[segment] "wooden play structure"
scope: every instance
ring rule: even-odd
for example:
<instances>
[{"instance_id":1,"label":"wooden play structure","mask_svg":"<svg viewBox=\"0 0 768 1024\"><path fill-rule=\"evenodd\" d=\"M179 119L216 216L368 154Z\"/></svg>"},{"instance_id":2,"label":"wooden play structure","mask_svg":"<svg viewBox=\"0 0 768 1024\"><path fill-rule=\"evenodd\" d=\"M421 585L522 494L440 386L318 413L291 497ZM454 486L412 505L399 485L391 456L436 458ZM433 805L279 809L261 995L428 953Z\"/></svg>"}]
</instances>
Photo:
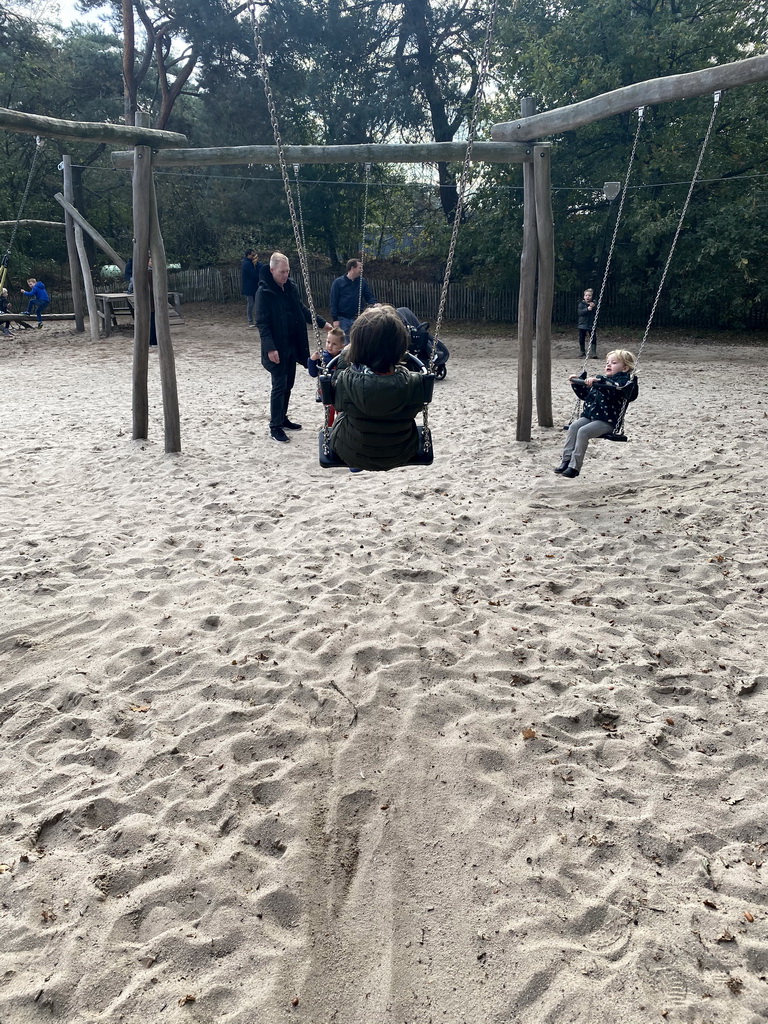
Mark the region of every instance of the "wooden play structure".
<instances>
[{"instance_id":1,"label":"wooden play structure","mask_svg":"<svg viewBox=\"0 0 768 1024\"><path fill-rule=\"evenodd\" d=\"M564 108L536 113L533 99L523 99L520 119L492 126L492 141L474 143L473 161L523 163L524 180L524 221L519 292L517 441L531 439L534 337L536 342L536 400L538 425L552 426L551 377L551 317L554 288L554 230L551 200L551 142L536 140L643 106L688 98L768 80L768 56L759 56L705 70L638 83ZM231 164L278 164L276 146L258 146L185 149L186 137L145 127L146 115L137 115L137 126L69 122L0 108L0 128L12 131L133 146L132 150L112 153L112 166L133 169L134 279L135 318L133 388L133 437L147 437L148 415L147 383L150 292L146 261L141 255L151 252L155 293L167 295L167 268L155 196L153 169ZM428 143L411 145L284 146L285 158L292 163L307 164L462 161L467 148L463 143ZM181 448L176 380L167 304L159 303L156 318L165 419L165 451L178 452ZM74 220L64 205L66 224Z\"/></svg>"}]
</instances>

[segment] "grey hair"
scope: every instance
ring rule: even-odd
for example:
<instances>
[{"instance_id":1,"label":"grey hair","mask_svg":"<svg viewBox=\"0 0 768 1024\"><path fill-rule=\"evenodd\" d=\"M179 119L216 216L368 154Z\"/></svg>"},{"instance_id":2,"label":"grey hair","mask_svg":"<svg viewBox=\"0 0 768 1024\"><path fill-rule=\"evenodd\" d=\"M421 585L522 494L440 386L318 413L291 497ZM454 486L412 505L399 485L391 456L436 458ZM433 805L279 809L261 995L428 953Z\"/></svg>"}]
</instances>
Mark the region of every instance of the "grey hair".
<instances>
[{"instance_id":1,"label":"grey hair","mask_svg":"<svg viewBox=\"0 0 768 1024\"><path fill-rule=\"evenodd\" d=\"M275 252L270 256L269 265L270 270L276 268L279 264L284 263L289 264L289 258L280 252Z\"/></svg>"}]
</instances>

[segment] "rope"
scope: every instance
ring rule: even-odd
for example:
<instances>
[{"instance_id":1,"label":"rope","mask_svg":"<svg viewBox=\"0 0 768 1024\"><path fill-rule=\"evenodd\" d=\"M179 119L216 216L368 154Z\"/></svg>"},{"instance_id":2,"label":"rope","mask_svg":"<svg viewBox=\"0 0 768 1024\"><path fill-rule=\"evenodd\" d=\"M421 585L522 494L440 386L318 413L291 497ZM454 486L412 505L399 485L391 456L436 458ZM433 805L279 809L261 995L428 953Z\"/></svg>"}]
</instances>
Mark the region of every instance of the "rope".
<instances>
[{"instance_id":1,"label":"rope","mask_svg":"<svg viewBox=\"0 0 768 1024\"><path fill-rule=\"evenodd\" d=\"M365 163L365 180L364 201L363 214L362 235L360 252L361 266L364 262L368 203L371 166L371 162ZM362 310L363 286L363 276L362 269L359 279L358 304L358 310L357 314L359 317Z\"/></svg>"},{"instance_id":2,"label":"rope","mask_svg":"<svg viewBox=\"0 0 768 1024\"><path fill-rule=\"evenodd\" d=\"M22 216L29 194L38 157L44 145L44 141L40 136L36 136L36 144L24 192L18 210L16 219L7 249L0 262L0 287L4 287L7 278L8 266Z\"/></svg>"},{"instance_id":3,"label":"rope","mask_svg":"<svg viewBox=\"0 0 768 1024\"><path fill-rule=\"evenodd\" d=\"M429 367L430 372L434 371L437 342L445 308L452 267L464 205L472 153L479 119L479 113L489 68L491 43L492 43L498 0L493 0L487 14L485 39L479 67L478 84L474 99L471 117L468 128L467 147L457 190L458 195L445 271L434 334L430 352Z\"/></svg>"}]
</instances>

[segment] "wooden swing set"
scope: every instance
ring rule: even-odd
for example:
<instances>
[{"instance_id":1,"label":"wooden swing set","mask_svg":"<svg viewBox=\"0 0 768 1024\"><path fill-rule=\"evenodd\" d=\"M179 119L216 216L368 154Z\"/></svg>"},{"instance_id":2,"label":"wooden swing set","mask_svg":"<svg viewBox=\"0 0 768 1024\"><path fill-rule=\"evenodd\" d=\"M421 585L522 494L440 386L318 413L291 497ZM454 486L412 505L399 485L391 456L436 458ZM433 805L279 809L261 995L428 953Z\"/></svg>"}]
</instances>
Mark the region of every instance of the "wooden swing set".
<instances>
[{"instance_id":1,"label":"wooden swing set","mask_svg":"<svg viewBox=\"0 0 768 1024\"><path fill-rule=\"evenodd\" d=\"M474 162L522 163L524 181L524 216L518 315L518 366L517 441L531 440L534 337L536 344L536 402L538 425L553 427L551 388L551 319L554 290L554 230L551 197L551 143L537 140L645 106L699 96L768 80L768 54L702 70L634 84L569 106L536 114L534 100L523 97L520 118L492 126L491 141L475 142L472 152ZM133 438L146 439L148 431L148 347L151 301L146 254L152 252L154 294L167 294L167 267L154 187L154 169L219 165L278 164L277 146L220 147L188 150L185 135L147 128L147 115L137 114L136 126L67 121L0 108L0 129L76 141L97 141L134 147L129 151L112 152L113 167L132 169L132 181L135 326L133 366ZM468 153L466 143L431 143L415 144L372 144L329 146L283 146L285 160L297 164L462 162ZM158 302L156 325L163 397L166 453L182 451L175 367L168 311ZM65 224L73 220L65 207Z\"/></svg>"}]
</instances>

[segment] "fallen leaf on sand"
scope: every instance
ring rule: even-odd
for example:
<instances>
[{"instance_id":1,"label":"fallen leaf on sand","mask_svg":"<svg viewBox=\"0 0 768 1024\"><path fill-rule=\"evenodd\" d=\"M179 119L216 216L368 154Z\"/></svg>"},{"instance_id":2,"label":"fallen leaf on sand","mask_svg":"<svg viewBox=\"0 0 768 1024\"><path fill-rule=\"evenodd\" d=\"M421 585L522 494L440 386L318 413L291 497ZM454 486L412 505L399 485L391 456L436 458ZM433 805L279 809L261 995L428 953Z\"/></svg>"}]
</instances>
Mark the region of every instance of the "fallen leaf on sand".
<instances>
[{"instance_id":1,"label":"fallen leaf on sand","mask_svg":"<svg viewBox=\"0 0 768 1024\"><path fill-rule=\"evenodd\" d=\"M524 740L528 740L537 738L537 734L535 730L531 728L526 728L522 730L522 735Z\"/></svg>"},{"instance_id":2,"label":"fallen leaf on sand","mask_svg":"<svg viewBox=\"0 0 768 1024\"><path fill-rule=\"evenodd\" d=\"M135 705L130 705L129 711L130 710L134 712L145 713L151 709L151 704L143 705Z\"/></svg>"},{"instance_id":3,"label":"fallen leaf on sand","mask_svg":"<svg viewBox=\"0 0 768 1024\"><path fill-rule=\"evenodd\" d=\"M11 866L7 864L3 863L0 863L0 873L4 873L9 871L11 870Z\"/></svg>"},{"instance_id":4,"label":"fallen leaf on sand","mask_svg":"<svg viewBox=\"0 0 768 1024\"><path fill-rule=\"evenodd\" d=\"M751 923L755 920L753 915L748 911L744 911L744 916L747 921Z\"/></svg>"},{"instance_id":5,"label":"fallen leaf on sand","mask_svg":"<svg viewBox=\"0 0 768 1024\"><path fill-rule=\"evenodd\" d=\"M716 941L720 943L723 943L735 941L734 936L730 932L726 930Z\"/></svg>"},{"instance_id":6,"label":"fallen leaf on sand","mask_svg":"<svg viewBox=\"0 0 768 1024\"><path fill-rule=\"evenodd\" d=\"M187 994L178 1000L178 1005L182 1006L188 1003L196 1002L196 996L193 994Z\"/></svg>"}]
</instances>

